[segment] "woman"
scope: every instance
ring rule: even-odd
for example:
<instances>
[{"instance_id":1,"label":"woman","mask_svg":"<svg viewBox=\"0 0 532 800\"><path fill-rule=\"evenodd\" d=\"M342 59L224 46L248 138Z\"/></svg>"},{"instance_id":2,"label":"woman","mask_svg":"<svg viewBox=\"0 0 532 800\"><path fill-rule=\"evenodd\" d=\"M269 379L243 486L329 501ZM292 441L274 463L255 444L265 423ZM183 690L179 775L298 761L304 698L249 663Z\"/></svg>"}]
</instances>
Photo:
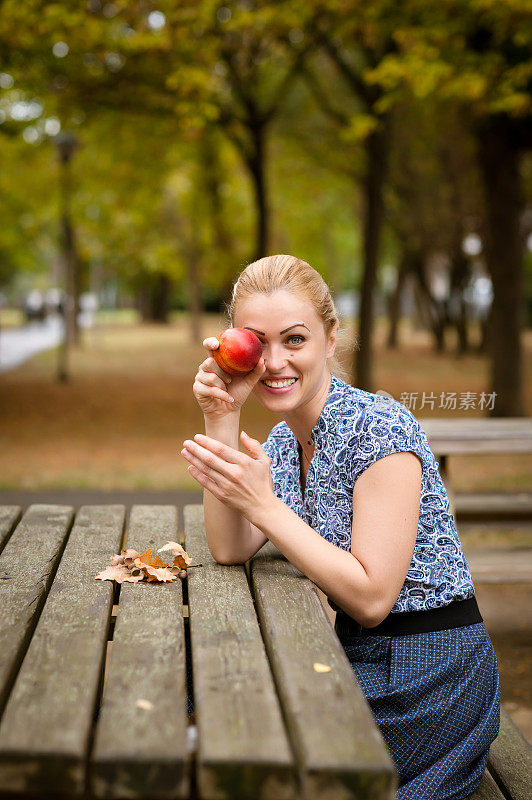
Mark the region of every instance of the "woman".
<instances>
[{"instance_id":1,"label":"woman","mask_svg":"<svg viewBox=\"0 0 532 800\"><path fill-rule=\"evenodd\" d=\"M337 612L335 628L399 770L401 800L456 800L467 797L478 785L499 723L500 691L496 657L474 598L474 588L436 462L415 416L400 403L351 387L329 370L339 334L339 324L330 292L320 275L307 264L292 256L271 256L249 265L237 279L229 311L233 326L252 329L263 343L263 355L254 371L243 377L230 377L209 356L200 366L192 389L205 417L205 434L184 443L183 453L193 477L204 487L205 530L210 551L218 563L245 563L268 539L327 595ZM263 447L243 431L240 436L247 453L239 451L239 411L251 392L270 410L284 418L273 429ZM219 343L211 337L203 343L210 353Z\"/></svg>"}]
</instances>

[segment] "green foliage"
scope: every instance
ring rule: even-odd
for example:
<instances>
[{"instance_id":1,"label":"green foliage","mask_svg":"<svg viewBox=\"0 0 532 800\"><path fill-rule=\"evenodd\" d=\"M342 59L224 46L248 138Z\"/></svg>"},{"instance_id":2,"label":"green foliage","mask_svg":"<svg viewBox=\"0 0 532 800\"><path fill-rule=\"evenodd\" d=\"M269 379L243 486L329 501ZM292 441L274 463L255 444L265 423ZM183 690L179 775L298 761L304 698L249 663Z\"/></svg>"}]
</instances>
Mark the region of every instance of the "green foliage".
<instances>
[{"instance_id":1,"label":"green foliage","mask_svg":"<svg viewBox=\"0 0 532 800\"><path fill-rule=\"evenodd\" d=\"M477 219L481 204L466 125L491 114L526 120L532 113L532 18L529 0L445 0L441 3L346 0L262 0L226 2L215 0L85 2L33 0L4 0L0 5L0 57L5 78L0 89L0 136L3 166L0 187L4 212L0 235L0 282L7 284L16 272L48 272L58 264L58 163L51 136L58 126L75 131L82 145L72 160L72 211L83 263L134 288L154 275L167 274L182 288L194 263L207 293L223 291L251 254L256 215L249 166L258 155L253 126L259 122L270 135L266 142L267 183L272 217L270 250L295 252L319 267L337 289L349 288L360 275L360 209L357 201L365 164L364 143L386 116L393 120L391 181L387 191L386 259L393 259L403 237L446 249L455 234L457 191L463 218ZM154 11L165 15L162 27L149 22Z\"/></svg>"}]
</instances>

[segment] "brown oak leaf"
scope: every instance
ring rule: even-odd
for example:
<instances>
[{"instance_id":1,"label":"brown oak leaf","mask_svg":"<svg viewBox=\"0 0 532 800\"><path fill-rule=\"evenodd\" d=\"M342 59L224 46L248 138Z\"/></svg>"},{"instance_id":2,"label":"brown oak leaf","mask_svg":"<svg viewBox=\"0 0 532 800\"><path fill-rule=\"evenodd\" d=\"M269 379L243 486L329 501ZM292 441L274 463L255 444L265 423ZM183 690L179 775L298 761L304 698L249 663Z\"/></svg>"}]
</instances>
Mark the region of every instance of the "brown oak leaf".
<instances>
[{"instance_id":1,"label":"brown oak leaf","mask_svg":"<svg viewBox=\"0 0 532 800\"><path fill-rule=\"evenodd\" d=\"M119 583L128 582L136 583L140 581L144 578L144 574L133 575L125 568L119 565L111 565L97 575L95 579L104 580L115 580Z\"/></svg>"},{"instance_id":2,"label":"brown oak leaf","mask_svg":"<svg viewBox=\"0 0 532 800\"><path fill-rule=\"evenodd\" d=\"M169 550L171 550L174 557L174 561L172 565L172 570L178 568L181 570L186 570L188 566L192 563L192 559L186 552L182 546L178 542L168 541L163 547L159 548L158 552Z\"/></svg>"},{"instance_id":3,"label":"brown oak leaf","mask_svg":"<svg viewBox=\"0 0 532 800\"><path fill-rule=\"evenodd\" d=\"M166 582L175 580L176 576L168 569L164 563L162 567L156 567L144 562L141 558L135 559L135 566L144 571L145 574L149 582L156 581Z\"/></svg>"},{"instance_id":4,"label":"brown oak leaf","mask_svg":"<svg viewBox=\"0 0 532 800\"><path fill-rule=\"evenodd\" d=\"M110 565L95 577L100 580L115 580L119 583L127 582L136 583L143 581L152 582L171 582L177 579L186 577L187 566L191 564L192 560L181 546L175 542L169 542L157 552L170 549L174 557L173 565L167 564L158 554L154 557L150 548L141 554L137 551L131 548L110 557Z\"/></svg>"}]
</instances>

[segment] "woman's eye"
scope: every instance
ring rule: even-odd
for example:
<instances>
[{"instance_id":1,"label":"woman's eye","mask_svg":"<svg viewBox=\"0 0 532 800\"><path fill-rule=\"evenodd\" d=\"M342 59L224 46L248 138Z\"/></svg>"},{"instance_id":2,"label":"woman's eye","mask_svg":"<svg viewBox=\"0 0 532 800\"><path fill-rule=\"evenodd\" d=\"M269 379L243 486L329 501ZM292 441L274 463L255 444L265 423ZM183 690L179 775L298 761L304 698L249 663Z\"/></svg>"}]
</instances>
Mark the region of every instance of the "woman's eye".
<instances>
[{"instance_id":1,"label":"woman's eye","mask_svg":"<svg viewBox=\"0 0 532 800\"><path fill-rule=\"evenodd\" d=\"M305 341L303 336L297 335L292 335L294 336L290 336L288 340L289 342L293 343L293 340L298 340L300 341L296 341L295 344L300 344L300 343Z\"/></svg>"}]
</instances>

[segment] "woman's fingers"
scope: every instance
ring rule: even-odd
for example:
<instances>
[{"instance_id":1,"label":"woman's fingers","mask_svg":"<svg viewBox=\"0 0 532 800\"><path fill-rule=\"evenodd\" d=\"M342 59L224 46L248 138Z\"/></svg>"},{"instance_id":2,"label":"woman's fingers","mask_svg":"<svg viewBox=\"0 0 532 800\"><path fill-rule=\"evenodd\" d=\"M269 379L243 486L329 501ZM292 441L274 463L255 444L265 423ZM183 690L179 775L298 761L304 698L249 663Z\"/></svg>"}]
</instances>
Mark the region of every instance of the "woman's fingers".
<instances>
[{"instance_id":1,"label":"woman's fingers","mask_svg":"<svg viewBox=\"0 0 532 800\"><path fill-rule=\"evenodd\" d=\"M200 448L192 442L187 441L181 452L183 456L189 463L200 471L208 478L215 481L217 483L232 479L229 467L226 463L218 459L214 455L210 454L206 456L199 452Z\"/></svg>"},{"instance_id":2,"label":"woman's fingers","mask_svg":"<svg viewBox=\"0 0 532 800\"><path fill-rule=\"evenodd\" d=\"M227 383L231 382L232 376L220 368L212 356L204 360L200 365L198 369L198 374L215 374Z\"/></svg>"},{"instance_id":3,"label":"woman's fingers","mask_svg":"<svg viewBox=\"0 0 532 800\"><path fill-rule=\"evenodd\" d=\"M207 350L211 350L218 349L219 347L219 342L217 338L215 337L207 337L207 338L203 340L203 345Z\"/></svg>"},{"instance_id":4,"label":"woman's fingers","mask_svg":"<svg viewBox=\"0 0 532 800\"><path fill-rule=\"evenodd\" d=\"M248 457L244 454L233 448L211 437L201 434L195 434L193 443L199 448L210 452L224 461L234 464L245 466Z\"/></svg>"},{"instance_id":5,"label":"woman's fingers","mask_svg":"<svg viewBox=\"0 0 532 800\"><path fill-rule=\"evenodd\" d=\"M217 386L225 390L229 381L224 381L217 373L211 372L207 372L200 370L197 375L196 378L198 381L210 386Z\"/></svg>"},{"instance_id":6,"label":"woman's fingers","mask_svg":"<svg viewBox=\"0 0 532 800\"><path fill-rule=\"evenodd\" d=\"M195 442L186 439L181 454L191 463L208 472L211 471L233 480L233 475L229 463L216 455L210 451L203 448Z\"/></svg>"},{"instance_id":7,"label":"woman's fingers","mask_svg":"<svg viewBox=\"0 0 532 800\"><path fill-rule=\"evenodd\" d=\"M215 476L219 475L231 481L235 480L236 475L234 465L245 466L246 456L238 451L209 437L197 434L194 441L185 440L181 454L191 463L199 467L208 473L212 470Z\"/></svg>"},{"instance_id":8,"label":"woman's fingers","mask_svg":"<svg viewBox=\"0 0 532 800\"><path fill-rule=\"evenodd\" d=\"M191 464L188 468L189 473L199 482L204 488L208 490L213 494L218 497L220 494L220 488L218 484L213 480L205 475L202 471Z\"/></svg>"},{"instance_id":9,"label":"woman's fingers","mask_svg":"<svg viewBox=\"0 0 532 800\"><path fill-rule=\"evenodd\" d=\"M214 397L220 400L222 400L232 405L234 404L234 398L227 392L216 386L207 386L201 382L196 382L193 387L194 393L198 396L206 398L210 398Z\"/></svg>"}]
</instances>

